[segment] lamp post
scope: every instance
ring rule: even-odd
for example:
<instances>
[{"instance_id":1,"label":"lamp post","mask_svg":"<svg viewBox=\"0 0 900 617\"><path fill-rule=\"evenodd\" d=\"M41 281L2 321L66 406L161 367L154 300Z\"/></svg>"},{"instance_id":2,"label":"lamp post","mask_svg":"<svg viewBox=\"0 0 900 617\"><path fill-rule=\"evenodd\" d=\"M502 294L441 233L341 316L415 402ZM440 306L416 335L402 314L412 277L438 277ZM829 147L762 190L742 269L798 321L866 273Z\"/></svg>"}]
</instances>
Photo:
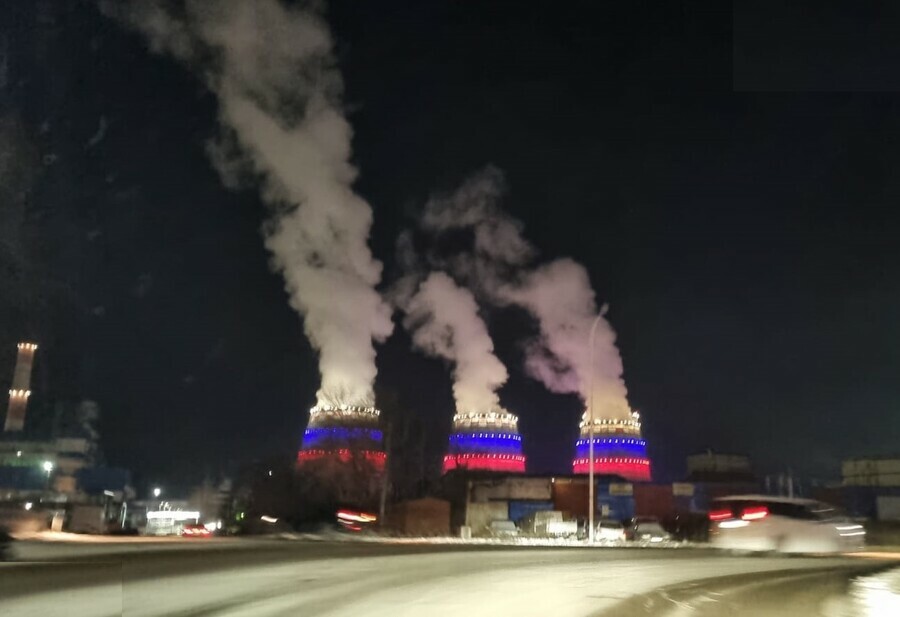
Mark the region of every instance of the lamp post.
<instances>
[{"instance_id":1,"label":"lamp post","mask_svg":"<svg viewBox=\"0 0 900 617\"><path fill-rule=\"evenodd\" d=\"M589 339L590 357L589 368L590 372L589 377L589 397L588 402L589 416L588 420L589 424L589 486L588 507L589 543L593 544L595 539L594 516L595 511L594 496L594 339L597 327L603 316L603 311L601 311L594 320L590 330Z\"/></svg>"}]
</instances>

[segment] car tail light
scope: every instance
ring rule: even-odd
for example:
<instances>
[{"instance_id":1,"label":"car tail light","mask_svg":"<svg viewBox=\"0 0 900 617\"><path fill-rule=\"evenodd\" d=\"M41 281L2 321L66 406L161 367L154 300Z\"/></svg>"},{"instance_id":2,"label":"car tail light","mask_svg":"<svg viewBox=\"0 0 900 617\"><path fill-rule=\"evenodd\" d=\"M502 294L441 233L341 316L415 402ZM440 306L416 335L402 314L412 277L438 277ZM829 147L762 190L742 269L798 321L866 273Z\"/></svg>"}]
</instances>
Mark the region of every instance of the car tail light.
<instances>
[{"instance_id":1,"label":"car tail light","mask_svg":"<svg viewBox=\"0 0 900 617\"><path fill-rule=\"evenodd\" d=\"M765 518L769 514L767 507L763 506L759 506L757 507L745 508L741 515L741 519L747 521L757 520Z\"/></svg>"},{"instance_id":2,"label":"car tail light","mask_svg":"<svg viewBox=\"0 0 900 617\"><path fill-rule=\"evenodd\" d=\"M708 516L711 521L719 521L728 519L732 518L732 513L730 509L722 509L718 510L714 510L709 512Z\"/></svg>"}]
</instances>

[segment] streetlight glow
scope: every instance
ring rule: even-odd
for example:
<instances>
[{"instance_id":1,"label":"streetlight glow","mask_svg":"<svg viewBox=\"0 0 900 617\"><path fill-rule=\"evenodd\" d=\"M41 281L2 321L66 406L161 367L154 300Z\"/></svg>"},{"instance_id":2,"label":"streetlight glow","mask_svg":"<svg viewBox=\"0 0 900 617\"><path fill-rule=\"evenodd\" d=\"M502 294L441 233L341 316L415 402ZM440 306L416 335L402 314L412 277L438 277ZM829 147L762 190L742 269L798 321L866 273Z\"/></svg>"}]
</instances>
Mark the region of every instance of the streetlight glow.
<instances>
[{"instance_id":1,"label":"streetlight glow","mask_svg":"<svg viewBox=\"0 0 900 617\"><path fill-rule=\"evenodd\" d=\"M162 491L161 488L157 487L156 486L153 490L153 496L156 498L158 498L161 494Z\"/></svg>"},{"instance_id":2,"label":"streetlight glow","mask_svg":"<svg viewBox=\"0 0 900 617\"><path fill-rule=\"evenodd\" d=\"M54 468L54 464L50 461L44 461L42 464L42 469L49 474L53 469Z\"/></svg>"}]
</instances>

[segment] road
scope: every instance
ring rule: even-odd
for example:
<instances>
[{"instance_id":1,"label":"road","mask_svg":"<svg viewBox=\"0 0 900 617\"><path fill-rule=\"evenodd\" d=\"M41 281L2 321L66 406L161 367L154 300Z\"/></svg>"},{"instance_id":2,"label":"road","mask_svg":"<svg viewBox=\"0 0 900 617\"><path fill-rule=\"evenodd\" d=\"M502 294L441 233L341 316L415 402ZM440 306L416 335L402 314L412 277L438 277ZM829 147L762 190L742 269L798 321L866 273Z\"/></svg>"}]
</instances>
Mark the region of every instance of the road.
<instances>
[{"instance_id":1,"label":"road","mask_svg":"<svg viewBox=\"0 0 900 617\"><path fill-rule=\"evenodd\" d=\"M734 556L705 549L556 548L281 541L257 541L204 544L200 542L119 547L115 553L56 548L58 561L0 564L0 614L4 617L36 616L99 617L109 615L185 617L217 616L238 617L345 615L379 617L410 615L447 616L577 616L614 617L638 615L659 616L751 615L764 617L818 615L833 617L899 615L900 575L874 573L898 563L851 557Z\"/></svg>"}]
</instances>

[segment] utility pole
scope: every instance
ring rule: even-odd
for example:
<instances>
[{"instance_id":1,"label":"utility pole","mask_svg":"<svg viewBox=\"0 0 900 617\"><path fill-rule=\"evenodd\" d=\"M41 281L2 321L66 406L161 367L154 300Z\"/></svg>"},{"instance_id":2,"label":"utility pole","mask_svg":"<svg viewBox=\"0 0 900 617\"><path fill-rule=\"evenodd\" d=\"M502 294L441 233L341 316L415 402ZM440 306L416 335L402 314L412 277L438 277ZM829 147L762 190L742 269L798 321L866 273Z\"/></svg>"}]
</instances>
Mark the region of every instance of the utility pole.
<instances>
[{"instance_id":1,"label":"utility pole","mask_svg":"<svg viewBox=\"0 0 900 617\"><path fill-rule=\"evenodd\" d=\"M602 318L603 312L601 312L595 319L591 327L589 338L590 353L589 398L588 402L589 416L589 486L588 507L589 543L593 544L595 539L594 516L595 512L594 483L594 357L595 353L594 346L594 339L597 326Z\"/></svg>"},{"instance_id":2,"label":"utility pole","mask_svg":"<svg viewBox=\"0 0 900 617\"><path fill-rule=\"evenodd\" d=\"M385 523L385 519L387 495L388 489L390 485L390 467L392 458L391 449L392 422L388 420L385 427L384 447L386 455L384 469L382 476L382 481L379 506L379 526L383 527Z\"/></svg>"}]
</instances>

